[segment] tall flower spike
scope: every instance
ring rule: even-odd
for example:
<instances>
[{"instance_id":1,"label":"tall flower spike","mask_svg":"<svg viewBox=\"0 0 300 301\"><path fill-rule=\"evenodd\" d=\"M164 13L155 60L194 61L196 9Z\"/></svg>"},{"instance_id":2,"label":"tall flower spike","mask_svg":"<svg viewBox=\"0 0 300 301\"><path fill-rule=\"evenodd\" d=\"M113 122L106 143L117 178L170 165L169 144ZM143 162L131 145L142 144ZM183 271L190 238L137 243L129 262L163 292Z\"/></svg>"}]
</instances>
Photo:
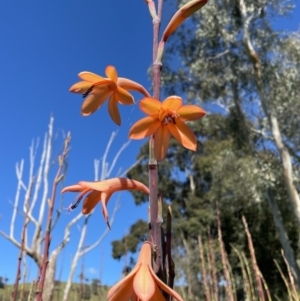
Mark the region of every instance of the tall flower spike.
<instances>
[{"instance_id":1,"label":"tall flower spike","mask_svg":"<svg viewBox=\"0 0 300 301\"><path fill-rule=\"evenodd\" d=\"M184 21L190 16L194 13L200 9L206 4L208 0L194 0L187 3L180 8L174 15L168 24L162 36L162 42L166 42L169 37L181 24Z\"/></svg>"},{"instance_id":2,"label":"tall flower spike","mask_svg":"<svg viewBox=\"0 0 300 301\"><path fill-rule=\"evenodd\" d=\"M164 301L167 299L164 298L160 289L166 292L175 299L179 301L183 301L179 294L169 287L158 278L154 272L152 268L152 248L150 242L146 241L143 245L141 249L139 257L135 267L133 269L126 277L112 287L109 291L107 295L108 301L128 301L129 299L133 300L148 301Z\"/></svg>"},{"instance_id":3,"label":"tall flower spike","mask_svg":"<svg viewBox=\"0 0 300 301\"><path fill-rule=\"evenodd\" d=\"M153 98L145 98L140 101L139 105L141 110L149 116L142 119L135 123L131 128L129 134L129 139L141 139L154 134L154 150L155 156L158 161L161 161L165 156L169 146L170 136L171 135L181 144L186 148L196 151L197 141L195 135L185 123L186 121L190 121L202 118L206 113L204 110L197 106L193 105L189 105L183 106L181 97L175 96L170 96L161 102Z\"/></svg>"},{"instance_id":4,"label":"tall flower spike","mask_svg":"<svg viewBox=\"0 0 300 301\"><path fill-rule=\"evenodd\" d=\"M66 187L62 190L62 193L69 192L78 192L79 194L76 201L74 205L70 206L70 210L76 208L79 204L82 198L86 195L83 203L82 214L89 214L100 201L102 204L102 211L106 222L109 227L108 218L107 205L111 196L115 192L125 190L139 190L149 195L149 188L140 182L131 179L123 178L112 178L104 181L88 182L82 181L77 184Z\"/></svg>"},{"instance_id":5,"label":"tall flower spike","mask_svg":"<svg viewBox=\"0 0 300 301\"><path fill-rule=\"evenodd\" d=\"M111 118L117 125L121 125L121 119L118 108L118 103L125 105L130 105L134 103L133 96L126 90L132 90L140 92L145 96L150 96L146 89L141 85L127 78L118 77L116 69L112 66L107 66L105 71L107 78L104 78L96 74L87 71L81 72L78 76L83 80L70 87L70 92L82 94L85 99L82 105L81 113L84 117L90 115L100 108L107 98L109 98L108 105L108 110Z\"/></svg>"}]
</instances>

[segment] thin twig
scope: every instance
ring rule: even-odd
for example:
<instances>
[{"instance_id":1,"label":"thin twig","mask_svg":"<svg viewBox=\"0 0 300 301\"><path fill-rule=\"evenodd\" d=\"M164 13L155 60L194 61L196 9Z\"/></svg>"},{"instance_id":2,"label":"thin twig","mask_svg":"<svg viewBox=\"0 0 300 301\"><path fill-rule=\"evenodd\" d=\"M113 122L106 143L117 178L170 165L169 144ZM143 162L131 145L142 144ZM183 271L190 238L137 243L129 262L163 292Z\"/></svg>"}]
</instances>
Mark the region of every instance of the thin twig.
<instances>
[{"instance_id":1,"label":"thin twig","mask_svg":"<svg viewBox=\"0 0 300 301\"><path fill-rule=\"evenodd\" d=\"M234 300L233 295L231 283L230 274L228 269L227 260L227 254L224 245L222 237L221 225L220 214L219 209L217 209L217 216L218 234L218 238L221 254L222 263L223 267L224 277L226 281L226 292L228 300L228 301L232 301Z\"/></svg>"},{"instance_id":2,"label":"thin twig","mask_svg":"<svg viewBox=\"0 0 300 301\"><path fill-rule=\"evenodd\" d=\"M12 300L15 301L17 297L18 287L19 281L21 277L21 270L22 258L24 250L26 234L27 230L27 226L29 221L28 214L26 214L24 221L22 232L21 240L21 244L19 253L18 260L17 271L15 280L13 293L12 296ZM33 179L31 179L31 181L25 202L26 212L28 212L32 188L33 186Z\"/></svg>"},{"instance_id":3,"label":"thin twig","mask_svg":"<svg viewBox=\"0 0 300 301\"><path fill-rule=\"evenodd\" d=\"M253 246L251 234L248 228L248 225L244 216L242 216L242 221L244 225L245 231L247 236L249 249L251 257L252 265L253 267L256 280L256 283L260 300L263 301L265 301L265 297L261 279L262 277L262 275L257 263L256 259L254 246Z\"/></svg>"},{"instance_id":4,"label":"thin twig","mask_svg":"<svg viewBox=\"0 0 300 301\"><path fill-rule=\"evenodd\" d=\"M41 272L40 280L38 284L37 299L37 301L41 301L42 299L42 293L45 281L48 262L50 242L51 242L51 228L53 212L55 200L56 192L58 184L64 175L62 173L64 165L64 161L65 161L69 148L70 141L71 137L69 132L66 138L64 149L62 154L59 159L59 167L56 175L54 181L52 189L52 194L51 198L49 202L49 206L47 222L46 234L44 246L44 252L42 261Z\"/></svg>"},{"instance_id":5,"label":"thin twig","mask_svg":"<svg viewBox=\"0 0 300 301\"><path fill-rule=\"evenodd\" d=\"M201 265L201 275L203 280L202 281L203 283L206 300L207 301L211 300L209 288L207 282L207 273L205 259L204 254L204 250L202 240L202 238L199 234L198 239L198 243L199 253ZM210 280L211 282L211 279Z\"/></svg>"}]
</instances>

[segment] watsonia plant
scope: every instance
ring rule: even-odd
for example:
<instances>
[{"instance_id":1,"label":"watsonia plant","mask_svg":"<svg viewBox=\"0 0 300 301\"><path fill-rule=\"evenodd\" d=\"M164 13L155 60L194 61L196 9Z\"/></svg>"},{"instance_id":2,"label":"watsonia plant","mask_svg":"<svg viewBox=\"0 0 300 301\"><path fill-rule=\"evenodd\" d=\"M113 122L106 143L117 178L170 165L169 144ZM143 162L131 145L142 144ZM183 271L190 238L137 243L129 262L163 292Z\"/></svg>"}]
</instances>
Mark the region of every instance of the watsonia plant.
<instances>
[{"instance_id":1,"label":"watsonia plant","mask_svg":"<svg viewBox=\"0 0 300 301\"><path fill-rule=\"evenodd\" d=\"M97 204L101 202L104 219L108 225L108 213L106 207L113 193L122 190L138 190L149 195L149 212L145 212L149 219L149 233L148 240L142 246L136 266L126 277L109 290L107 297L109 301L119 300L128 301L128 300L155 301L176 299L182 301L182 297L173 290L174 270L170 252L171 230L167 229L166 241L161 227L162 221L162 199L159 195L158 188L158 162L163 160L167 153L171 135L185 148L195 151L197 147L197 139L185 122L200 119L205 115L205 111L196 105L184 105L181 96L170 96L162 101L160 100L161 74L164 46L168 39L183 21L205 5L208 0L193 0L181 7L173 16L163 32L159 41L161 20L163 5L163 0L158 0L156 4L151 0L146 0L153 23L153 95L151 96L143 86L132 80L118 76L115 66L107 66L105 70L106 78L87 71L79 73L81 81L75 84L70 88L70 92L82 94L84 98L81 111L83 116L88 116L96 112L108 98L108 112L111 118L117 125L121 126L121 117L117 105L134 105L134 100L129 90L137 91L145 96L139 103L139 107L147 116L138 121L130 128L129 139L141 139L149 137L149 162L148 166L149 182L148 186L132 179L120 178L114 178L103 181L93 182L82 181L77 184L65 188L62 192L75 192L79 193L75 203L69 209L76 208L84 196L82 214L89 214ZM170 213L168 226L170 225Z\"/></svg>"}]
</instances>

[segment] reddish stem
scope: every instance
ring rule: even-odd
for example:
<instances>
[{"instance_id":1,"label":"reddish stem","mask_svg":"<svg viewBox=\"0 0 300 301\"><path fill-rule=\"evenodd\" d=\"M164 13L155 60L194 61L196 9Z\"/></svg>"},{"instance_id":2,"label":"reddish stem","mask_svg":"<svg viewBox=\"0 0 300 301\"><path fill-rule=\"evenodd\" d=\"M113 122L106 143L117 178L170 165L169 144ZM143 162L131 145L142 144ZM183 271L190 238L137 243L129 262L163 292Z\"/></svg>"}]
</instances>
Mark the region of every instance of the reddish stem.
<instances>
[{"instance_id":1,"label":"reddish stem","mask_svg":"<svg viewBox=\"0 0 300 301\"><path fill-rule=\"evenodd\" d=\"M20 250L18 258L18 263L16 276L14 286L14 290L12 294L12 301L15 301L17 297L17 296L19 281L21 277L21 266L23 253L25 245L25 239L27 227L29 221L28 217L29 203L30 200L33 183L33 180L31 180L31 184L30 184L28 196L26 200L25 201L25 205L26 213L24 221L23 230L22 228L21 245Z\"/></svg>"},{"instance_id":2,"label":"reddish stem","mask_svg":"<svg viewBox=\"0 0 300 301\"><path fill-rule=\"evenodd\" d=\"M63 177L62 171L64 166L65 159L68 152L70 140L70 134L69 132L64 144L64 149L62 154L59 158L59 167L55 177L52 189L52 193L51 198L49 201L49 206L47 222L46 232L45 236L44 251L39 280L38 284L38 288L36 293L37 295L37 301L42 301L42 294L44 286L46 276L46 272L49 260L49 250L51 241L51 237L52 219L54 207L55 199L56 192L58 184Z\"/></svg>"},{"instance_id":3,"label":"reddish stem","mask_svg":"<svg viewBox=\"0 0 300 301\"><path fill-rule=\"evenodd\" d=\"M153 98L160 99L160 95L161 77L161 63L155 63L157 57L158 49L159 41L158 43L160 24L160 17L158 16L159 19L154 20L153 23L153 31L154 35L153 40ZM159 7L160 7L162 0L159 0L159 4L158 2Z\"/></svg>"},{"instance_id":4,"label":"reddish stem","mask_svg":"<svg viewBox=\"0 0 300 301\"><path fill-rule=\"evenodd\" d=\"M234 300L233 295L233 291L232 291L230 275L228 268L228 262L227 255L223 241L222 234L221 226L220 213L219 209L217 209L217 219L218 237L221 254L221 259L223 267L224 277L226 281L226 289L227 299L228 301L232 301Z\"/></svg>"},{"instance_id":5,"label":"reddish stem","mask_svg":"<svg viewBox=\"0 0 300 301\"><path fill-rule=\"evenodd\" d=\"M256 282L259 296L259 300L264 301L265 301L265 297L264 293L263 286L261 279L261 273L256 260L255 250L253 245L251 233L250 233L247 222L244 216L242 216L242 221L244 225L244 226L248 241L248 245L251 257L252 265L253 265Z\"/></svg>"},{"instance_id":6,"label":"reddish stem","mask_svg":"<svg viewBox=\"0 0 300 301\"><path fill-rule=\"evenodd\" d=\"M150 229L149 236L155 247L156 253L155 264L154 269L156 273L160 273L162 266L162 256L161 227L161 222L158 218L158 166L156 160L153 160L153 155L154 137L151 137L149 143L149 150L150 158L148 167L149 173L149 183L150 195L149 199L150 205ZM155 63L157 55L159 42L158 41L159 37L160 21L162 10L162 6L163 0L158 0L158 19L153 19L153 97L159 100L160 96L161 64L157 64Z\"/></svg>"}]
</instances>

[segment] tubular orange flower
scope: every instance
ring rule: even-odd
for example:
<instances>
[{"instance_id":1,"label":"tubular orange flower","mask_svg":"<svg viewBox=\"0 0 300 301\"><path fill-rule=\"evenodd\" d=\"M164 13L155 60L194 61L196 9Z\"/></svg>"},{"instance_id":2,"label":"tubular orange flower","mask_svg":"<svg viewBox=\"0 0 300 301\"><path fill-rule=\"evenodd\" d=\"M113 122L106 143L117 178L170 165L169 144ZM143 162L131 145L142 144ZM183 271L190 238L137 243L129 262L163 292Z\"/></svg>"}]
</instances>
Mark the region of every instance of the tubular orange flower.
<instances>
[{"instance_id":1,"label":"tubular orange flower","mask_svg":"<svg viewBox=\"0 0 300 301\"><path fill-rule=\"evenodd\" d=\"M141 249L139 257L135 267L126 277L116 284L110 289L107 295L108 301L128 301L131 297L131 300L148 301L166 301L162 294L161 289L177 300L179 301L183 301L179 294L169 287L158 278L154 272L152 268L152 248L150 242L145 241Z\"/></svg>"},{"instance_id":2,"label":"tubular orange flower","mask_svg":"<svg viewBox=\"0 0 300 301\"><path fill-rule=\"evenodd\" d=\"M70 206L71 210L77 207L84 195L88 194L85 198L83 203L82 214L89 214L100 201L102 204L102 210L105 220L109 227L108 220L107 204L112 194L115 192L123 190L139 190L149 195L149 188L140 182L131 179L123 178L112 178L104 181L88 182L82 181L77 184L66 187L61 191L62 193L67 192L78 192L80 193L77 198L77 200L74 205Z\"/></svg>"},{"instance_id":3,"label":"tubular orange flower","mask_svg":"<svg viewBox=\"0 0 300 301\"><path fill-rule=\"evenodd\" d=\"M170 96L161 102L156 99L149 97L142 99L139 104L141 110L149 116L142 119L135 123L131 128L129 134L129 138L134 139L141 139L154 134L154 148L155 156L158 161L161 161L165 156L169 146L170 134L180 143L186 148L196 151L197 141L195 135L191 130L184 122L202 118L206 113L204 110L197 106L193 105L187 105L183 106L181 97L175 96Z\"/></svg>"},{"instance_id":4,"label":"tubular orange flower","mask_svg":"<svg viewBox=\"0 0 300 301\"><path fill-rule=\"evenodd\" d=\"M200 9L206 4L208 0L192 0L181 7L174 15L168 24L162 36L162 41L165 43L168 38L178 27L181 23L191 15Z\"/></svg>"},{"instance_id":5,"label":"tubular orange flower","mask_svg":"<svg viewBox=\"0 0 300 301\"><path fill-rule=\"evenodd\" d=\"M150 96L149 94L143 86L129 79L118 77L116 69L112 66L107 66L105 72L108 78L105 78L93 73L85 71L78 74L82 81L75 84L70 88L70 92L79 93L86 97L82 105L81 112L83 116L88 116L95 112L104 102L109 97L108 106L108 110L112 120L118 125L122 124L117 104L130 105L134 103L133 96L126 90L132 90L140 92L145 96Z\"/></svg>"}]
</instances>

